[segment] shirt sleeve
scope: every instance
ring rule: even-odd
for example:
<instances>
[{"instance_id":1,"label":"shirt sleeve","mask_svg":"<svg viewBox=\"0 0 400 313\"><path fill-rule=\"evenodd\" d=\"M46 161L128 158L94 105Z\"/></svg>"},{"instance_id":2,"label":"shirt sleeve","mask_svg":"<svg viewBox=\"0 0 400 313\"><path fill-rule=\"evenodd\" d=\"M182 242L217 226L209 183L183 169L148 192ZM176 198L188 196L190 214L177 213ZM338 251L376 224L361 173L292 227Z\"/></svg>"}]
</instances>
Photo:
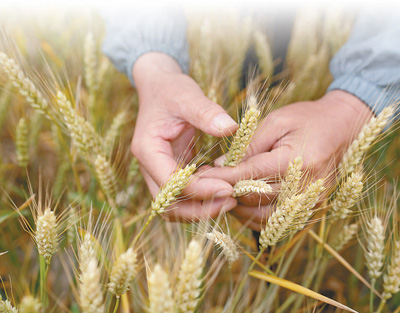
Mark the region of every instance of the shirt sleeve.
<instances>
[{"instance_id":1,"label":"shirt sleeve","mask_svg":"<svg viewBox=\"0 0 400 313\"><path fill-rule=\"evenodd\" d=\"M103 53L108 56L116 68L121 72L126 74L133 85L132 69L135 62L140 56L148 52L162 52L174 58L178 63L184 72L188 72L189 56L188 44L186 37L186 20L182 8L174 6L154 6L140 7L135 10L131 8L112 12L102 12L106 25L106 32L102 47Z\"/></svg>"},{"instance_id":2,"label":"shirt sleeve","mask_svg":"<svg viewBox=\"0 0 400 313\"><path fill-rule=\"evenodd\" d=\"M388 9L380 9L375 7L364 10L356 20L351 34L349 39L333 58L330 64L330 70L334 78L334 80L327 91L338 89L346 91L356 96L364 102L378 115L386 106L400 100L400 15L396 8Z\"/></svg>"}]
</instances>

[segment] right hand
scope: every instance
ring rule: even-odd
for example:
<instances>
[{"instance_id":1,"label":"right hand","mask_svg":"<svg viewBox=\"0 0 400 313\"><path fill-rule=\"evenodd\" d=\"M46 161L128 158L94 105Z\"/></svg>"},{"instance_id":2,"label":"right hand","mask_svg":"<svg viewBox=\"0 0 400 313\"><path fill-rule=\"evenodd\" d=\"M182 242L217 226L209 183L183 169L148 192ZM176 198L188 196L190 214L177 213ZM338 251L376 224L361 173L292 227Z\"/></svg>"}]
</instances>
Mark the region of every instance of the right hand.
<instances>
[{"instance_id":1,"label":"right hand","mask_svg":"<svg viewBox=\"0 0 400 313\"><path fill-rule=\"evenodd\" d=\"M193 138L197 129L213 136L220 137L232 135L238 127L232 118L218 105L208 99L193 79L183 73L176 61L167 55L161 53L151 52L143 55L136 61L133 67L133 75L139 96L139 110L132 142L132 152L138 160L144 178L153 197L157 194L161 186L165 184L178 167L177 161L183 158L183 163L187 164L194 156L190 149L193 145ZM163 217L172 221L194 221L205 218L214 218L222 211L226 212L234 208L238 202L232 197L233 188L229 183L221 179L211 178L200 178L194 174L194 178L181 195L189 200L179 201L164 213Z\"/></svg>"}]
</instances>

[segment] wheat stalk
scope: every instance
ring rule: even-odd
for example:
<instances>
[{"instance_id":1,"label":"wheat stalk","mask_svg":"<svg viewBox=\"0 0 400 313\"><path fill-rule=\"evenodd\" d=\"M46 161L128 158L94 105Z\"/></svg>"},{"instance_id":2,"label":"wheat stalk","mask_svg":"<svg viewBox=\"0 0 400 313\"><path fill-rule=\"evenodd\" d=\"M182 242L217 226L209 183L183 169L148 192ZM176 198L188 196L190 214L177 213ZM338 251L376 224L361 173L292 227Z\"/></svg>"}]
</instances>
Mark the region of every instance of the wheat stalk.
<instances>
[{"instance_id":1,"label":"wheat stalk","mask_svg":"<svg viewBox=\"0 0 400 313\"><path fill-rule=\"evenodd\" d=\"M395 105L391 105L382 110L380 114L376 117L372 117L370 121L363 127L358 136L352 143L344 155L341 162L338 167L339 171L344 175L353 172L356 167L361 163L362 159L369 148L381 132L390 122L395 112Z\"/></svg>"},{"instance_id":2,"label":"wheat stalk","mask_svg":"<svg viewBox=\"0 0 400 313\"><path fill-rule=\"evenodd\" d=\"M331 216L335 219L344 219L351 213L351 209L356 203L359 199L362 192L363 186L363 176L362 172L354 172L349 176L336 193L335 197L331 204L331 211L330 209Z\"/></svg>"},{"instance_id":3,"label":"wheat stalk","mask_svg":"<svg viewBox=\"0 0 400 313\"><path fill-rule=\"evenodd\" d=\"M244 157L247 149L256 130L258 125L261 112L257 107L257 101L256 97L252 95L249 98L247 102L247 109L241 121L241 123L233 138L233 141L226 155L226 159L223 166L229 166L233 167L240 163Z\"/></svg>"},{"instance_id":4,"label":"wheat stalk","mask_svg":"<svg viewBox=\"0 0 400 313\"><path fill-rule=\"evenodd\" d=\"M347 244L350 240L352 240L357 233L358 231L358 223L348 225L344 225L343 229L340 232L340 233L335 236L335 240L333 241L331 246L337 251L339 251L343 249Z\"/></svg>"},{"instance_id":5,"label":"wheat stalk","mask_svg":"<svg viewBox=\"0 0 400 313\"><path fill-rule=\"evenodd\" d=\"M48 103L41 93L29 78L25 76L25 75L15 60L9 57L4 53L0 51L0 65L3 70L8 76L9 80L12 82L13 86L17 88L19 92L34 109L47 116L50 120L54 120L52 112L50 111Z\"/></svg>"},{"instance_id":6,"label":"wheat stalk","mask_svg":"<svg viewBox=\"0 0 400 313\"><path fill-rule=\"evenodd\" d=\"M235 243L232 238L228 235L224 233L214 230L212 231L214 232L206 233L206 238L214 242L214 244L220 247L227 261L231 264L236 261L239 257L239 254L238 249Z\"/></svg>"},{"instance_id":7,"label":"wheat stalk","mask_svg":"<svg viewBox=\"0 0 400 313\"><path fill-rule=\"evenodd\" d=\"M273 191L272 187L264 181L260 180L244 180L237 182L234 187L234 190L233 197L239 197L250 193L267 194L272 193Z\"/></svg>"},{"instance_id":8,"label":"wheat stalk","mask_svg":"<svg viewBox=\"0 0 400 313\"><path fill-rule=\"evenodd\" d=\"M28 296L24 296L20 303L18 308L19 313L41 313L42 311L42 305L39 300L34 297L31 295L26 295Z\"/></svg>"},{"instance_id":9,"label":"wheat stalk","mask_svg":"<svg viewBox=\"0 0 400 313\"><path fill-rule=\"evenodd\" d=\"M175 200L176 202L177 197L185 187L189 184L191 176L196 169L196 164L188 164L184 169L180 169L173 174L167 182L160 190L151 204L152 210L152 214L160 214L164 212L166 208L170 206Z\"/></svg>"},{"instance_id":10,"label":"wheat stalk","mask_svg":"<svg viewBox=\"0 0 400 313\"><path fill-rule=\"evenodd\" d=\"M387 271L384 275L383 279L383 283L384 291L382 295L385 301L386 300L390 299L392 296L400 291L400 240L393 243L395 248L393 256L392 257L391 262L388 266Z\"/></svg>"},{"instance_id":11,"label":"wheat stalk","mask_svg":"<svg viewBox=\"0 0 400 313\"><path fill-rule=\"evenodd\" d=\"M133 248L129 248L127 251L119 256L113 266L110 276L110 281L108 285L108 288L110 292L118 297L118 298L129 290L131 282L136 274L137 266L136 264L137 260L137 255Z\"/></svg>"},{"instance_id":12,"label":"wheat stalk","mask_svg":"<svg viewBox=\"0 0 400 313\"><path fill-rule=\"evenodd\" d=\"M381 277L382 271L384 256L383 249L384 251L385 232L383 224L379 217L375 216L371 220L367 222L368 229L367 240L367 247L366 256L368 272L372 280Z\"/></svg>"},{"instance_id":13,"label":"wheat stalk","mask_svg":"<svg viewBox=\"0 0 400 313\"><path fill-rule=\"evenodd\" d=\"M14 307L12 306L9 300L0 300L0 313L16 313L19 311Z\"/></svg>"},{"instance_id":14,"label":"wheat stalk","mask_svg":"<svg viewBox=\"0 0 400 313\"><path fill-rule=\"evenodd\" d=\"M201 280L203 261L201 244L197 240L193 239L186 250L184 259L182 262L178 277L179 279L175 294L177 311L181 313L189 313L194 312L198 302L200 293L200 287L202 283L202 278Z\"/></svg>"},{"instance_id":15,"label":"wheat stalk","mask_svg":"<svg viewBox=\"0 0 400 313\"><path fill-rule=\"evenodd\" d=\"M21 118L18 123L16 131L16 152L18 164L22 167L26 167L28 165L29 159L29 155L28 151L29 149L28 144L28 127L27 122L25 118Z\"/></svg>"},{"instance_id":16,"label":"wheat stalk","mask_svg":"<svg viewBox=\"0 0 400 313\"><path fill-rule=\"evenodd\" d=\"M149 313L159 313L161 312L170 313L174 312L174 303L172 295L172 291L169 280L168 274L163 270L158 263L150 274L148 278L149 298L150 302Z\"/></svg>"},{"instance_id":17,"label":"wheat stalk","mask_svg":"<svg viewBox=\"0 0 400 313\"><path fill-rule=\"evenodd\" d=\"M35 239L37 247L39 254L43 256L47 264L50 264L52 256L56 252L58 244L58 235L57 231L58 229L57 220L54 212L50 208L46 208L44 212L42 212L37 216L36 223Z\"/></svg>"}]
</instances>

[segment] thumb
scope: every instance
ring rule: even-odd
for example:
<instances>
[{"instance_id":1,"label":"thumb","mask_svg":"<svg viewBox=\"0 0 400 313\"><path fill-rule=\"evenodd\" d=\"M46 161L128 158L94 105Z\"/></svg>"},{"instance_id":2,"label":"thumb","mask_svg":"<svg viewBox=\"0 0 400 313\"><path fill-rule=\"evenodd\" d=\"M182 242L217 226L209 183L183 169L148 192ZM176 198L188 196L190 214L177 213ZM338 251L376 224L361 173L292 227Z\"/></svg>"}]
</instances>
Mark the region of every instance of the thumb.
<instances>
[{"instance_id":1,"label":"thumb","mask_svg":"<svg viewBox=\"0 0 400 313\"><path fill-rule=\"evenodd\" d=\"M197 101L193 103L186 104L184 109L181 110L181 117L191 124L195 127L210 135L218 137L229 136L233 134L237 129L238 125L221 106L204 97L201 101Z\"/></svg>"}]
</instances>

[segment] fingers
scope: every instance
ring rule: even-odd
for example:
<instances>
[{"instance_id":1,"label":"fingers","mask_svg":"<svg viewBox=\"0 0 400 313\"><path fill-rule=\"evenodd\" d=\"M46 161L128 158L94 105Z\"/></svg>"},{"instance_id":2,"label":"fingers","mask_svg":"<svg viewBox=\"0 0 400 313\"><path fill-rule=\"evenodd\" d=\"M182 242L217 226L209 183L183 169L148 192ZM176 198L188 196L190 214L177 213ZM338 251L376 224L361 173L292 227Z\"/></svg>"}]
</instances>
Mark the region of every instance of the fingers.
<instances>
[{"instance_id":1,"label":"fingers","mask_svg":"<svg viewBox=\"0 0 400 313\"><path fill-rule=\"evenodd\" d=\"M225 198L219 198L202 201L196 200L188 200L179 202L171 206L162 216L165 219L169 221L190 222L196 222L200 220L204 220L217 217L221 214L229 211L236 207L237 203L235 199L231 197Z\"/></svg>"},{"instance_id":2,"label":"fingers","mask_svg":"<svg viewBox=\"0 0 400 313\"><path fill-rule=\"evenodd\" d=\"M233 185L241 180L252 179L274 178L277 180L279 176L283 176L287 168L290 158L291 147L287 146L283 146L279 149L275 149L270 152L261 153L251 157L241 163L235 167L230 167L214 168L201 174L202 177L221 179L226 181Z\"/></svg>"},{"instance_id":3,"label":"fingers","mask_svg":"<svg viewBox=\"0 0 400 313\"><path fill-rule=\"evenodd\" d=\"M221 106L213 102L204 96L200 99L196 98L195 100L191 99L186 103L182 104L180 112L181 117L192 125L206 133L217 137L230 136L237 130L238 126L236 122L229 116Z\"/></svg>"}]
</instances>

